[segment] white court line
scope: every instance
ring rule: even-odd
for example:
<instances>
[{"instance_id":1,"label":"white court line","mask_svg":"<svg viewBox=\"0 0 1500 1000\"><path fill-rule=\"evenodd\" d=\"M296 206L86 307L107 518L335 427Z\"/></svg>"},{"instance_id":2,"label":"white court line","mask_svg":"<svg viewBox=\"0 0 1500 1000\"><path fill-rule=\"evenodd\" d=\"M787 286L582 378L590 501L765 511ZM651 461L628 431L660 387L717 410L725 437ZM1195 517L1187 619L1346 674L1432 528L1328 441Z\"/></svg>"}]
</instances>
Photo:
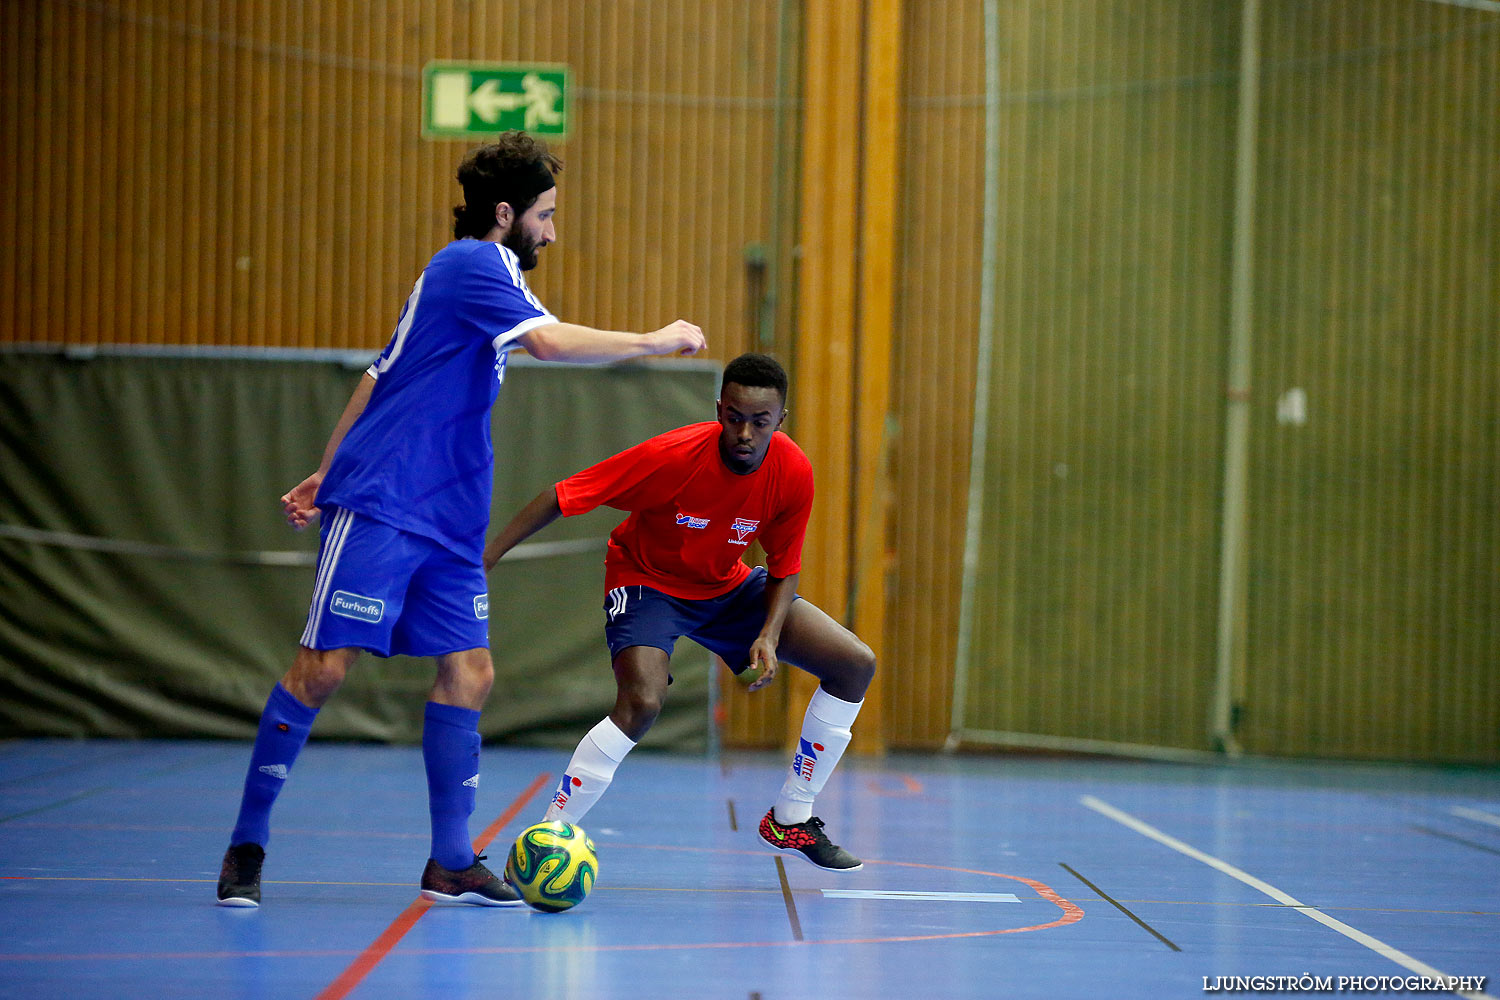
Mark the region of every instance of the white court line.
<instances>
[{"instance_id":1,"label":"white court line","mask_svg":"<svg viewBox=\"0 0 1500 1000\"><path fill-rule=\"evenodd\" d=\"M1449 810L1453 815L1472 820L1500 827L1500 817L1480 810L1463 807L1453 807Z\"/></svg>"},{"instance_id":2,"label":"white court line","mask_svg":"<svg viewBox=\"0 0 1500 1000\"><path fill-rule=\"evenodd\" d=\"M1020 903L1019 897L1011 893L959 892L921 891L830 889L821 889L823 896L833 898L884 899Z\"/></svg>"},{"instance_id":3,"label":"white court line","mask_svg":"<svg viewBox=\"0 0 1500 1000\"><path fill-rule=\"evenodd\" d=\"M1448 979L1454 978L1332 917L1318 909L1303 903L1279 889L1222 860L1207 854L1092 796L1082 796L1080 803L1166 846L1232 877L1346 936L1420 976ZM1460 996L1473 1000L1487 1000L1481 994L1455 991Z\"/></svg>"}]
</instances>

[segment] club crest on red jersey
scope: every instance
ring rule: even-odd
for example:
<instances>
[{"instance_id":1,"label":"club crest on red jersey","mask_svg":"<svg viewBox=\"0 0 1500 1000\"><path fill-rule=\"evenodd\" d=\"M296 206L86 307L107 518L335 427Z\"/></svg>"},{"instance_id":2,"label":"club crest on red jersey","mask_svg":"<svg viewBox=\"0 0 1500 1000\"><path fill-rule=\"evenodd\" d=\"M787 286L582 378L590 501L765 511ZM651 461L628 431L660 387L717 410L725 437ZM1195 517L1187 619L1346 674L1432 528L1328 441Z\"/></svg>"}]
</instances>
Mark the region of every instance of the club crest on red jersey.
<instances>
[{"instance_id":1,"label":"club crest on red jersey","mask_svg":"<svg viewBox=\"0 0 1500 1000\"><path fill-rule=\"evenodd\" d=\"M759 521L742 518L736 518L731 525L731 530L735 532L737 537L729 540L731 544L748 545L750 536L758 529Z\"/></svg>"}]
</instances>

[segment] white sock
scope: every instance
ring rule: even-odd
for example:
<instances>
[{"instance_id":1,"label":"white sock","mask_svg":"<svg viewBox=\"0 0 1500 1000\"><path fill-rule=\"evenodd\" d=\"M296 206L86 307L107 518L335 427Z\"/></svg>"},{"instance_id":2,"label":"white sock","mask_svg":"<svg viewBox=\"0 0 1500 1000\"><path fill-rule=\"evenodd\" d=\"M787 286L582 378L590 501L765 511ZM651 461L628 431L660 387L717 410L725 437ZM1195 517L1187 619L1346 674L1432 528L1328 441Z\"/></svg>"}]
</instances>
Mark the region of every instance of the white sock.
<instances>
[{"instance_id":1,"label":"white sock","mask_svg":"<svg viewBox=\"0 0 1500 1000\"><path fill-rule=\"evenodd\" d=\"M777 822L784 825L805 823L812 815L813 803L852 739L851 728L863 702L851 703L833 696L819 687L812 697L806 711L798 749L774 807L774 815Z\"/></svg>"},{"instance_id":2,"label":"white sock","mask_svg":"<svg viewBox=\"0 0 1500 1000\"><path fill-rule=\"evenodd\" d=\"M560 820L577 824L607 789L619 764L635 745L607 716L584 736L578 745L546 811L544 821Z\"/></svg>"}]
</instances>

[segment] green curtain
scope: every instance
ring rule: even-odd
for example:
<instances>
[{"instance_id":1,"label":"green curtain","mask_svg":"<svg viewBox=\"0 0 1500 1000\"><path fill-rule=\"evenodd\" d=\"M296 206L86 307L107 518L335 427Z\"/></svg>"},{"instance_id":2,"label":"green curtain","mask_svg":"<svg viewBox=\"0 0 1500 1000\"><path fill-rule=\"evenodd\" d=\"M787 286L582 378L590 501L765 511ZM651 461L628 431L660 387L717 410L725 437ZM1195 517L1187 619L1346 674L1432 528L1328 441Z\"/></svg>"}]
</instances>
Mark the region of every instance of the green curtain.
<instances>
[{"instance_id":1,"label":"green curtain","mask_svg":"<svg viewBox=\"0 0 1500 1000\"><path fill-rule=\"evenodd\" d=\"M7 353L0 359L0 736L251 737L267 693L291 661L310 600L317 532L294 533L282 521L278 497L316 467L328 433L362 372L362 364L266 357ZM612 705L614 686L602 637L603 541L621 514L600 511L556 522L533 541L577 541L573 552L503 563L491 576L491 641L498 677L481 725L486 738L567 747ZM496 467L494 519L497 525L552 481L657 432L712 416L717 367L703 363L648 363L599 367L546 365L513 360L493 414ZM431 661L365 655L317 722L317 737L415 742L433 672ZM675 657L673 694L647 745L703 747L707 722L707 653L684 642Z\"/></svg>"}]
</instances>

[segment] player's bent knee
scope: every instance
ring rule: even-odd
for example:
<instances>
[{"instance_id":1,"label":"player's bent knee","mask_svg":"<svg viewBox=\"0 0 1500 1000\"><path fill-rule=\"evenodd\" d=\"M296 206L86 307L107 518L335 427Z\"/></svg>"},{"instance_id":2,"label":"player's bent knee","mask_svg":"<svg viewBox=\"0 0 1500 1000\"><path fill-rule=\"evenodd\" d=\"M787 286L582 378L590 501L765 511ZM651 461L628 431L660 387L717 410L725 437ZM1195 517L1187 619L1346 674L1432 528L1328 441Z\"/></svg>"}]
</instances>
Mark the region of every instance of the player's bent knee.
<instances>
[{"instance_id":1,"label":"player's bent knee","mask_svg":"<svg viewBox=\"0 0 1500 1000\"><path fill-rule=\"evenodd\" d=\"M467 707L481 710L493 687L493 669L487 671L469 674L464 676L460 684L460 689L456 693Z\"/></svg>"},{"instance_id":2,"label":"player's bent knee","mask_svg":"<svg viewBox=\"0 0 1500 1000\"><path fill-rule=\"evenodd\" d=\"M830 694L847 701L858 702L863 698L873 679L876 667L876 659L872 649L855 639L855 645L846 653L829 662L823 672L812 671L821 678L823 688Z\"/></svg>"},{"instance_id":3,"label":"player's bent knee","mask_svg":"<svg viewBox=\"0 0 1500 1000\"><path fill-rule=\"evenodd\" d=\"M437 680L434 686L434 696L441 701L474 709L481 710L492 689L495 675L492 659L487 649L476 649L447 655L437 658Z\"/></svg>"},{"instance_id":4,"label":"player's bent knee","mask_svg":"<svg viewBox=\"0 0 1500 1000\"><path fill-rule=\"evenodd\" d=\"M335 693L344 681L351 660L343 650L316 650L303 646L299 651L292 667L284 679L283 684L292 695L311 707L319 707Z\"/></svg>"},{"instance_id":5,"label":"player's bent knee","mask_svg":"<svg viewBox=\"0 0 1500 1000\"><path fill-rule=\"evenodd\" d=\"M465 686L482 698L488 695L493 686L495 674L492 661L487 659L479 663L466 663L463 669L463 682Z\"/></svg>"},{"instance_id":6,"label":"player's bent knee","mask_svg":"<svg viewBox=\"0 0 1500 1000\"><path fill-rule=\"evenodd\" d=\"M849 671L849 679L851 686L856 686L862 691L868 688L874 677L876 669L876 658L874 653L868 646L861 642L855 655L851 661Z\"/></svg>"},{"instance_id":7,"label":"player's bent knee","mask_svg":"<svg viewBox=\"0 0 1500 1000\"><path fill-rule=\"evenodd\" d=\"M612 717L617 725L630 739L638 741L654 723L665 703L662 695L654 692L638 690L620 691Z\"/></svg>"}]
</instances>

